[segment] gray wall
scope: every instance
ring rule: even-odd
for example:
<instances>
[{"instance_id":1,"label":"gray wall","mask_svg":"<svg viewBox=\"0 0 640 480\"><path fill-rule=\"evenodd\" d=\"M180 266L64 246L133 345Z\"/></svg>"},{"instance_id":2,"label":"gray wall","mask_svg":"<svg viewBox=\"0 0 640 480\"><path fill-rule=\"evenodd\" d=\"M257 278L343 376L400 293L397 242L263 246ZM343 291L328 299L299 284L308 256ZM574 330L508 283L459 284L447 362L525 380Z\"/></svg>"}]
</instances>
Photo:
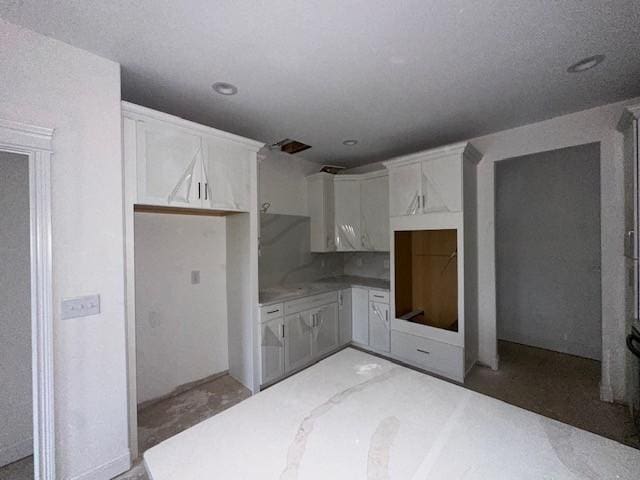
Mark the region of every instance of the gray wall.
<instances>
[{"instance_id":1,"label":"gray wall","mask_svg":"<svg viewBox=\"0 0 640 480\"><path fill-rule=\"evenodd\" d=\"M32 449L31 340L30 289L30 256L28 160L26 156L0 152L0 466L30 454Z\"/></svg>"},{"instance_id":2,"label":"gray wall","mask_svg":"<svg viewBox=\"0 0 640 480\"><path fill-rule=\"evenodd\" d=\"M498 338L595 359L601 359L601 283L600 266L601 258L600 235L600 148L598 142L504 160L496 163L496 261Z\"/></svg>"}]
</instances>

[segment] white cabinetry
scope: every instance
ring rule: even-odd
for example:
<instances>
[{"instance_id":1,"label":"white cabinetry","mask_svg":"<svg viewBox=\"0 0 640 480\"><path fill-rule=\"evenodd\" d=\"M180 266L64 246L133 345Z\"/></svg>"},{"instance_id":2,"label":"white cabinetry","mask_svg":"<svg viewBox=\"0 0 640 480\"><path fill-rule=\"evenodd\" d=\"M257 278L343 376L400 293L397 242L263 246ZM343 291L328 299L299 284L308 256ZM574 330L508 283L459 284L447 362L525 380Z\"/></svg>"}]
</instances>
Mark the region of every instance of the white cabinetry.
<instances>
[{"instance_id":1,"label":"white cabinetry","mask_svg":"<svg viewBox=\"0 0 640 480\"><path fill-rule=\"evenodd\" d=\"M361 226L361 185L359 180L351 178L351 176L344 175L334 178L335 212L335 243L337 251L359 251L364 250Z\"/></svg>"},{"instance_id":2,"label":"white cabinetry","mask_svg":"<svg viewBox=\"0 0 640 480\"><path fill-rule=\"evenodd\" d=\"M369 346L374 350L384 352L390 352L390 315L389 304L371 301L370 306L368 320L369 318Z\"/></svg>"},{"instance_id":3,"label":"white cabinetry","mask_svg":"<svg viewBox=\"0 0 640 480\"><path fill-rule=\"evenodd\" d=\"M308 199L308 206L310 218L310 246L312 252L331 252L336 250L334 224L334 190L333 175L325 173L319 173L314 175L307 177Z\"/></svg>"},{"instance_id":4,"label":"white cabinetry","mask_svg":"<svg viewBox=\"0 0 640 480\"><path fill-rule=\"evenodd\" d=\"M427 152L421 152L384 163L389 167L389 187L390 216L393 217L425 214L439 212L462 212L462 195L463 181L462 162L451 158L456 156L455 146Z\"/></svg>"},{"instance_id":5,"label":"white cabinetry","mask_svg":"<svg viewBox=\"0 0 640 480\"><path fill-rule=\"evenodd\" d=\"M125 148L126 161L136 162L136 204L164 207L176 207L249 212L250 208L252 162L255 163L257 150L261 148L262 144L234 135L134 105L124 103L123 115L135 124L135 151ZM125 137L125 146L129 143Z\"/></svg>"},{"instance_id":6,"label":"white cabinetry","mask_svg":"<svg viewBox=\"0 0 640 480\"><path fill-rule=\"evenodd\" d=\"M309 363L313 357L312 342L313 340L312 311L306 311L287 316L284 321L285 331L284 335L285 339L285 372L287 373L297 369Z\"/></svg>"},{"instance_id":7,"label":"white cabinetry","mask_svg":"<svg viewBox=\"0 0 640 480\"><path fill-rule=\"evenodd\" d=\"M363 249L373 251L389 251L389 184L387 175L377 175L364 178L361 181L361 194L360 199L362 242Z\"/></svg>"},{"instance_id":8,"label":"white cabinetry","mask_svg":"<svg viewBox=\"0 0 640 480\"><path fill-rule=\"evenodd\" d=\"M314 357L316 358L326 354L336 349L339 345L339 330L338 307L337 303L332 303L317 309L314 313L315 317L314 326L312 348Z\"/></svg>"},{"instance_id":9,"label":"white cabinetry","mask_svg":"<svg viewBox=\"0 0 640 480\"><path fill-rule=\"evenodd\" d=\"M261 350L262 384L270 383L284 375L284 324L282 318L277 318L261 324Z\"/></svg>"},{"instance_id":10,"label":"white cabinetry","mask_svg":"<svg viewBox=\"0 0 640 480\"><path fill-rule=\"evenodd\" d=\"M383 163L389 171L389 189L391 224L391 296L390 300L391 332L390 352L392 357L462 382L466 373L477 360L478 344L477 231L477 205L476 166L482 155L470 144L465 142L393 159ZM428 280L435 268L433 261L426 261L427 257L443 255L436 251L445 231L453 235L453 250L448 257L455 267L453 277L450 300L438 299ZM453 302L453 322L446 325L433 322L445 301ZM407 270L407 260L412 267Z\"/></svg>"},{"instance_id":11,"label":"white cabinetry","mask_svg":"<svg viewBox=\"0 0 640 480\"><path fill-rule=\"evenodd\" d=\"M340 344L340 319L339 315L338 292L332 292L294 300L280 304L264 306L260 309L261 335L261 385L273 383L287 374L297 371L338 348Z\"/></svg>"},{"instance_id":12,"label":"white cabinetry","mask_svg":"<svg viewBox=\"0 0 640 480\"><path fill-rule=\"evenodd\" d=\"M369 300L369 294L367 289L358 287L354 287L352 290L352 308L353 330L353 342L365 346L369 346L369 323L368 319L369 315L369 308L368 304Z\"/></svg>"},{"instance_id":13,"label":"white cabinetry","mask_svg":"<svg viewBox=\"0 0 640 480\"><path fill-rule=\"evenodd\" d=\"M421 195L420 180L421 176L420 163L417 161L395 167L389 170L389 208L391 217L397 216L412 215L418 213L421 205Z\"/></svg>"},{"instance_id":14,"label":"white cabinetry","mask_svg":"<svg viewBox=\"0 0 640 480\"><path fill-rule=\"evenodd\" d=\"M352 175L330 175L323 173L313 175L307 178L308 190L309 213L311 218L311 251L316 252L345 251L389 251L389 193L388 176L385 170L366 174Z\"/></svg>"},{"instance_id":15,"label":"white cabinetry","mask_svg":"<svg viewBox=\"0 0 640 480\"><path fill-rule=\"evenodd\" d=\"M344 289L339 292L338 301L339 331L339 342L341 346L349 343L352 341L352 289Z\"/></svg>"},{"instance_id":16,"label":"white cabinetry","mask_svg":"<svg viewBox=\"0 0 640 480\"><path fill-rule=\"evenodd\" d=\"M203 156L201 136L183 129L179 129L165 123L151 120L139 120L137 124L137 161L136 170L138 195L137 202L149 205L169 205L187 207L200 207L201 200L197 190L202 184L202 160Z\"/></svg>"}]
</instances>

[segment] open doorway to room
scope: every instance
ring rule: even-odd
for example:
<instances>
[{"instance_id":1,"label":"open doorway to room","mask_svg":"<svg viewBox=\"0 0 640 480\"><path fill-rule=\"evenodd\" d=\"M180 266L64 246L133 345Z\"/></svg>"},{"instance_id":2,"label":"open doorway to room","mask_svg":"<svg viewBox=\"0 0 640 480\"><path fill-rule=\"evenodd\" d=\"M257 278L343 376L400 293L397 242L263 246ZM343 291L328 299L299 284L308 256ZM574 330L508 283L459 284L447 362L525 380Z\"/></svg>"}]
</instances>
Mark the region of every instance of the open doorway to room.
<instances>
[{"instance_id":1,"label":"open doorway to room","mask_svg":"<svg viewBox=\"0 0 640 480\"><path fill-rule=\"evenodd\" d=\"M34 478L33 446L31 318L30 239L29 159L27 155L0 151L0 377L2 384L0 388L0 479L25 480Z\"/></svg>"},{"instance_id":2,"label":"open doorway to room","mask_svg":"<svg viewBox=\"0 0 640 480\"><path fill-rule=\"evenodd\" d=\"M633 428L624 406L605 403L600 400L600 387L602 344L601 269L600 144L593 143L502 160L495 165L495 219L497 330L500 371L474 368L466 383L473 389L558 420L622 442L632 443Z\"/></svg>"}]
</instances>

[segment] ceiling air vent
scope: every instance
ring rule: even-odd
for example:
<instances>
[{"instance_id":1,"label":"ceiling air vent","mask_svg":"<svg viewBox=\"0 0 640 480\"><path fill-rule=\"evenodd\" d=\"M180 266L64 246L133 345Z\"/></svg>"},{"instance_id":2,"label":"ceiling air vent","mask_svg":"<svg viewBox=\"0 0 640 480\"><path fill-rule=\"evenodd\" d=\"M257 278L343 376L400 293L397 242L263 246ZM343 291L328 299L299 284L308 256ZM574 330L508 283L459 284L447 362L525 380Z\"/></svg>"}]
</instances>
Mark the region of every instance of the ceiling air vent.
<instances>
[{"instance_id":1,"label":"ceiling air vent","mask_svg":"<svg viewBox=\"0 0 640 480\"><path fill-rule=\"evenodd\" d=\"M308 149L312 147L310 146L298 141L292 140L287 138L273 144L269 147L271 150L275 150L279 149L284 152L291 154L295 154Z\"/></svg>"}]
</instances>

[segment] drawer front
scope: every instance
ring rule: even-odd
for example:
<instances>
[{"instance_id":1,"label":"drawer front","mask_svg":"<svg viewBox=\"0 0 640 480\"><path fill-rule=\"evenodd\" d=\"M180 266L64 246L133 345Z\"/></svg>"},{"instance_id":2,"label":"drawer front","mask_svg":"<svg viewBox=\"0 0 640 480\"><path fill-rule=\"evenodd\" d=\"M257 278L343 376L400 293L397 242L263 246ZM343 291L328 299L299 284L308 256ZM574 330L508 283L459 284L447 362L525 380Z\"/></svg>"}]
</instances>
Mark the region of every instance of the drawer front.
<instances>
[{"instance_id":1,"label":"drawer front","mask_svg":"<svg viewBox=\"0 0 640 480\"><path fill-rule=\"evenodd\" d=\"M381 303L389 303L389 291L376 290L372 289L370 290L369 291L369 299L370 303L371 301Z\"/></svg>"},{"instance_id":2,"label":"drawer front","mask_svg":"<svg viewBox=\"0 0 640 480\"><path fill-rule=\"evenodd\" d=\"M454 380L460 382L464 381L464 349L460 347L396 331L391 331L391 352L393 357L415 366Z\"/></svg>"},{"instance_id":3,"label":"drawer front","mask_svg":"<svg viewBox=\"0 0 640 480\"><path fill-rule=\"evenodd\" d=\"M261 307L260 316L260 322L263 323L272 319L279 318L284 316L284 307L282 303L277 304L266 306Z\"/></svg>"},{"instance_id":4,"label":"drawer front","mask_svg":"<svg viewBox=\"0 0 640 480\"><path fill-rule=\"evenodd\" d=\"M314 308L330 303L337 303L338 299L338 291L328 292L330 293L321 294L285 302L284 308L285 312L285 315L289 315L293 314Z\"/></svg>"}]
</instances>

